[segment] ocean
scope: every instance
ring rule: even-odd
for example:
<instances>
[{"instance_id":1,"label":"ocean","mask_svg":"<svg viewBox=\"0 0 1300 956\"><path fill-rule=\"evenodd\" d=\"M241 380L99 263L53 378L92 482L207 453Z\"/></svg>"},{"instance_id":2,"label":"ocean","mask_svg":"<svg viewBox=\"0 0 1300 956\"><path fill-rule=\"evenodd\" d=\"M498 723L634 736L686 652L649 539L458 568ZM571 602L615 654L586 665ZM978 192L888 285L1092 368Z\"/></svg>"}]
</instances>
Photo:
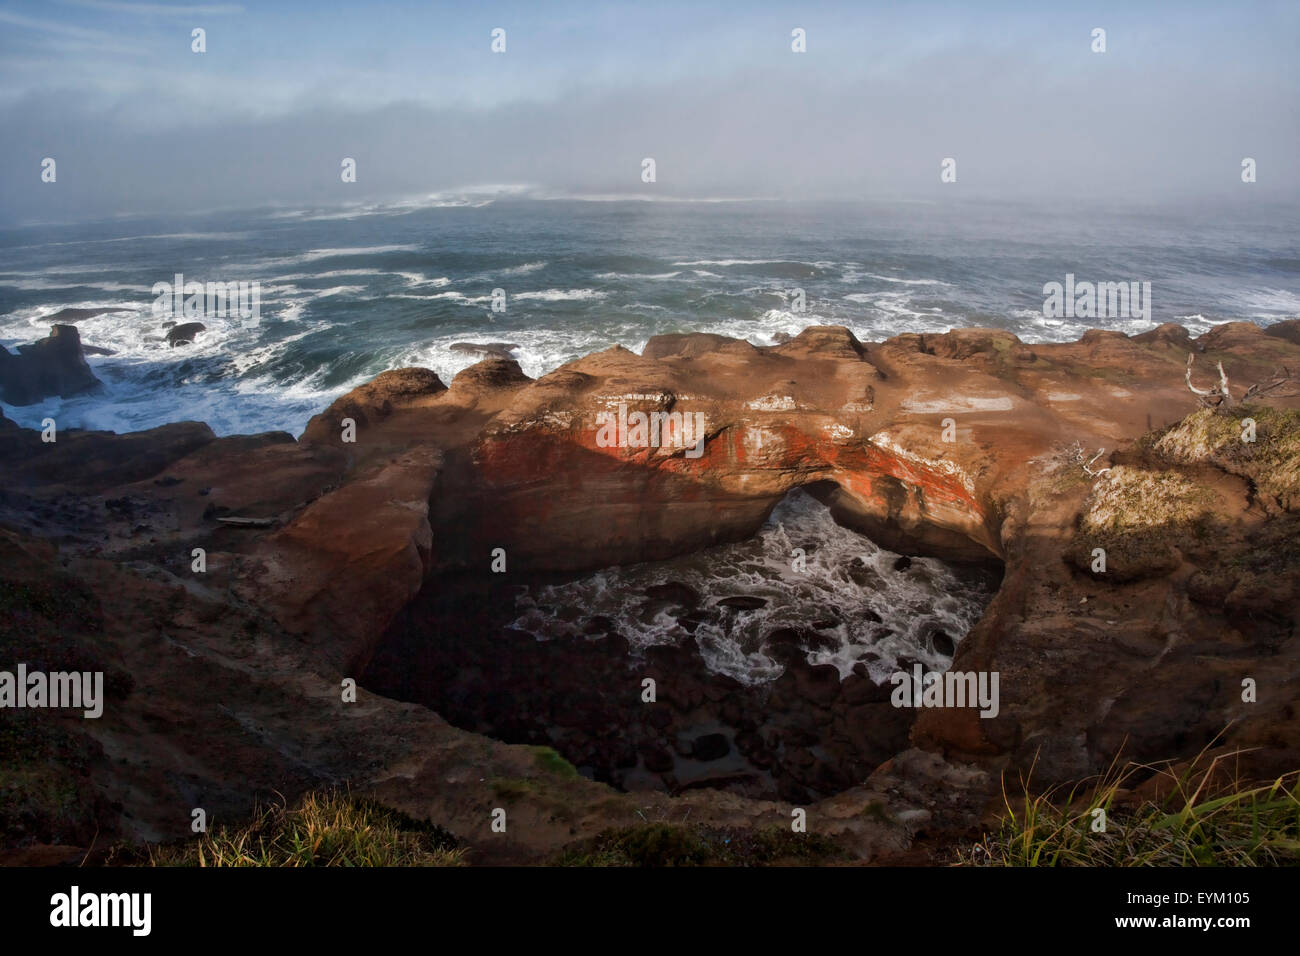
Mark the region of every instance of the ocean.
<instances>
[{"instance_id":1,"label":"ocean","mask_svg":"<svg viewBox=\"0 0 1300 956\"><path fill-rule=\"evenodd\" d=\"M206 420L218 434L286 430L295 434L332 399L389 368L430 367L445 381L481 357L451 348L459 342L510 343L524 372L537 377L574 358L617 343L638 351L652 334L711 331L767 345L813 324L845 324L863 340L976 325L1009 329L1028 342L1072 340L1092 326L1134 333L1171 320L1197 334L1229 319L1268 323L1300 315L1300 212L1245 203L1201 210L954 202L674 202L487 199L474 197L335 208L281 208L71 225L13 226L0 230L0 344L10 347L47 335L51 316L65 308L113 310L77 323L84 343L114 352L88 358L104 392L4 410L25 426L53 416L61 426L131 431L179 420ZM169 347L151 288L181 272L190 281L259 283L261 321L248 329L237 319L206 318L207 331L193 345ZM1044 316L1044 286L1071 274L1079 281L1152 283L1150 316L1079 318ZM493 289L505 291L505 312L492 310Z\"/></svg>"}]
</instances>

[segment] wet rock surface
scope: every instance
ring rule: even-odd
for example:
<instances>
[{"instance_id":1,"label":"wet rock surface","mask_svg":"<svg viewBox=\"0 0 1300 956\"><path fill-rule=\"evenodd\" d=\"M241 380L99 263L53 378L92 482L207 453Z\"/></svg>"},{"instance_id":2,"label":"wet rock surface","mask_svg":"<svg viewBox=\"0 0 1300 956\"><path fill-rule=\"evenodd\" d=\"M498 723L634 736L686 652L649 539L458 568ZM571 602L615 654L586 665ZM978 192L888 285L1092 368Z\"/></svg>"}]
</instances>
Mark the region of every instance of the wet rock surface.
<instances>
[{"instance_id":1,"label":"wet rock surface","mask_svg":"<svg viewBox=\"0 0 1300 956\"><path fill-rule=\"evenodd\" d=\"M14 354L0 346L0 401L12 405L30 405L54 396L66 398L99 388L100 383L85 360L78 330L75 326L58 324L52 327L49 336L32 344L19 346Z\"/></svg>"},{"instance_id":2,"label":"wet rock surface","mask_svg":"<svg viewBox=\"0 0 1300 956\"><path fill-rule=\"evenodd\" d=\"M705 786L758 798L804 802L825 797L864 781L878 765L905 747L915 711L893 707L888 700L892 688L855 673L842 681L835 666L808 664L804 634L776 634L772 640L786 642L785 673L770 683L752 687L708 669L693 639L676 646L658 644L636 654L622 635L608 632L587 638L546 640L504 626L514 616L515 586L464 576L442 578L398 618L361 679L372 692L426 705L459 727L511 743L552 746L590 778L627 790L679 790ZM654 702L647 701L646 679L654 682ZM660 592L686 598L680 587Z\"/></svg>"}]
</instances>

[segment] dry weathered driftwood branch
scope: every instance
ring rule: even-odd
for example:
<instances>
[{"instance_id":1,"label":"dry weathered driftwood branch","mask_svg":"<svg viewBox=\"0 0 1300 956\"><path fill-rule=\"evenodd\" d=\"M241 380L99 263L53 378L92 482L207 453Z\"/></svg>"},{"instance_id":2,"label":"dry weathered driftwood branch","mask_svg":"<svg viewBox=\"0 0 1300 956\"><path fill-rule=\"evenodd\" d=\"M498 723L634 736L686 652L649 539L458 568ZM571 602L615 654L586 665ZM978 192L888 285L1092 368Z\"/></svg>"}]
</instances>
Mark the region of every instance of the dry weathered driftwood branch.
<instances>
[{"instance_id":1,"label":"dry weathered driftwood branch","mask_svg":"<svg viewBox=\"0 0 1300 956\"><path fill-rule=\"evenodd\" d=\"M1283 365L1274 375L1274 380L1268 383L1259 383L1249 387L1240 401L1245 402L1253 398L1267 393L1276 389L1290 381L1292 377L1290 370Z\"/></svg>"},{"instance_id":2,"label":"dry weathered driftwood branch","mask_svg":"<svg viewBox=\"0 0 1300 956\"><path fill-rule=\"evenodd\" d=\"M1093 471L1090 466L1098 460L1105 452L1105 448L1099 448L1098 452L1090 460L1083 464L1083 469L1088 476L1093 477L1097 477L1109 472L1112 468L1108 467Z\"/></svg>"},{"instance_id":3,"label":"dry weathered driftwood branch","mask_svg":"<svg viewBox=\"0 0 1300 956\"><path fill-rule=\"evenodd\" d=\"M1190 391L1197 396L1201 404L1206 407L1216 407L1232 405L1233 401L1230 390L1228 378L1221 361L1217 365L1220 378L1219 384L1208 389L1200 389L1193 385L1191 376L1194 359L1194 353L1189 353L1186 368L1186 384Z\"/></svg>"}]
</instances>

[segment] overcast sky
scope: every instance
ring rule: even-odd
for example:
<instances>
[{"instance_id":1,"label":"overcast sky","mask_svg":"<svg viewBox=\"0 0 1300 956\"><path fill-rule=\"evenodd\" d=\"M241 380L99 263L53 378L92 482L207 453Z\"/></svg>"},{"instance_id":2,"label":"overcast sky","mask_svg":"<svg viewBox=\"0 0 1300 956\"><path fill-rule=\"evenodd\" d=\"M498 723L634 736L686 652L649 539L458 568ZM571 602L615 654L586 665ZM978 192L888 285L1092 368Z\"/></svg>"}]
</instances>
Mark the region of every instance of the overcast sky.
<instances>
[{"instance_id":1,"label":"overcast sky","mask_svg":"<svg viewBox=\"0 0 1300 956\"><path fill-rule=\"evenodd\" d=\"M534 195L641 195L653 197L927 198L946 188L980 198L1219 199L1249 195L1254 203L1300 200L1300 3L832 3L802 2L492 3L137 3L120 0L43 0L0 5L0 224L281 204L358 202L504 184ZM1258 183L1242 185L1242 158L1258 161ZM940 184L940 162L957 160L957 184ZM357 183L339 180L343 157L357 160ZM57 183L40 182L43 158L57 161ZM207 53L191 53L191 30L205 29ZM657 161L657 183L640 181L644 157ZM791 52L791 30L806 30L807 53ZM491 52L491 30L506 29L506 52ZM1095 27L1106 29L1106 53L1091 52Z\"/></svg>"}]
</instances>

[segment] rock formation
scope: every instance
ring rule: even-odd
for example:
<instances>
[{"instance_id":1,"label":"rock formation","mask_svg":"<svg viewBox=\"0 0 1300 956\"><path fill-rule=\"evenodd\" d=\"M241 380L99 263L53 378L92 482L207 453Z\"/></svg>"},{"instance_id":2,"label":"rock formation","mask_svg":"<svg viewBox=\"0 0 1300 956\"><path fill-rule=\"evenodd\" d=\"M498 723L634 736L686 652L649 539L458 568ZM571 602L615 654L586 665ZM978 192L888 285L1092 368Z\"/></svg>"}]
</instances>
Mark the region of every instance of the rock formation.
<instances>
[{"instance_id":1,"label":"rock formation","mask_svg":"<svg viewBox=\"0 0 1300 956\"><path fill-rule=\"evenodd\" d=\"M170 348L179 345L193 344L197 336L206 330L206 326L199 322L190 322L176 325L168 330L165 337Z\"/></svg>"},{"instance_id":2,"label":"rock formation","mask_svg":"<svg viewBox=\"0 0 1300 956\"><path fill-rule=\"evenodd\" d=\"M284 434L219 438L193 422L130 435L62 432L54 446L0 418L0 601L9 602L4 658L89 660L120 677L101 721L61 720L81 767L74 819L57 820L47 808L0 806L24 839L83 846L93 832L151 839L185 833L192 805L241 813L266 792L347 780L465 837L485 859L536 860L603 827L633 822L633 806L732 824L788 822L791 800L809 797L809 814L864 860L903 852L920 829L959 831L979 822L1004 773L1029 770L1045 785L1095 774L1116 756L1188 758L1206 745L1259 747L1249 759L1261 775L1300 764L1300 718L1297 714L1300 507L1299 389L1290 382L1229 410L1201 409L1184 381L1189 350L1234 383L1272 382L1277 367L1300 365L1300 321L1264 329L1232 322L1194 340L1173 324L1136 336L1093 330L1074 343L1029 346L1003 330L970 329L863 343L842 327L815 327L769 349L711 334L655 337L639 355L616 346L530 380L510 358L488 357L445 384L425 369L391 371L331 404L296 441ZM663 778L678 761L771 760L779 800L757 798L724 779L633 799L592 781L555 778L529 750L476 734L483 710L462 704L455 728L427 708L365 692L368 680L396 693L421 654L453 665L461 686L504 700L492 719L565 703L586 747L599 721L623 721L617 634L559 651L573 678L549 698L451 646L490 646L491 605L519 581L677 555L752 536L782 497L796 487L817 495L843 523L904 554L938 556L997 568L1002 585L975 629L955 644L954 670L1000 673L1000 713L985 720L974 709L899 710L861 673L844 682L806 663L804 634L786 635L788 671L762 707L705 675L686 645L649 661L666 707L636 711L642 748L596 756ZM506 793L527 824L510 846L489 840L488 812ZM721 729L673 737L688 712L711 714ZM513 659L545 668L549 645L518 641ZM698 457L678 439L695 414L706 424ZM342 679L361 679L358 704L340 703ZM526 721L490 729L528 743ZM230 516L269 519L263 529L218 523ZM50 743L28 755L34 766L53 766ZM681 590L641 598L692 604ZM489 572L498 548L509 560L504 574ZM1240 438L1250 416L1255 441Z\"/></svg>"},{"instance_id":3,"label":"rock formation","mask_svg":"<svg viewBox=\"0 0 1300 956\"><path fill-rule=\"evenodd\" d=\"M57 324L51 328L49 336L34 343L18 347L16 355L0 346L0 402L12 405L30 405L52 396L67 398L98 387L100 383L85 361L78 331L76 326Z\"/></svg>"}]
</instances>

